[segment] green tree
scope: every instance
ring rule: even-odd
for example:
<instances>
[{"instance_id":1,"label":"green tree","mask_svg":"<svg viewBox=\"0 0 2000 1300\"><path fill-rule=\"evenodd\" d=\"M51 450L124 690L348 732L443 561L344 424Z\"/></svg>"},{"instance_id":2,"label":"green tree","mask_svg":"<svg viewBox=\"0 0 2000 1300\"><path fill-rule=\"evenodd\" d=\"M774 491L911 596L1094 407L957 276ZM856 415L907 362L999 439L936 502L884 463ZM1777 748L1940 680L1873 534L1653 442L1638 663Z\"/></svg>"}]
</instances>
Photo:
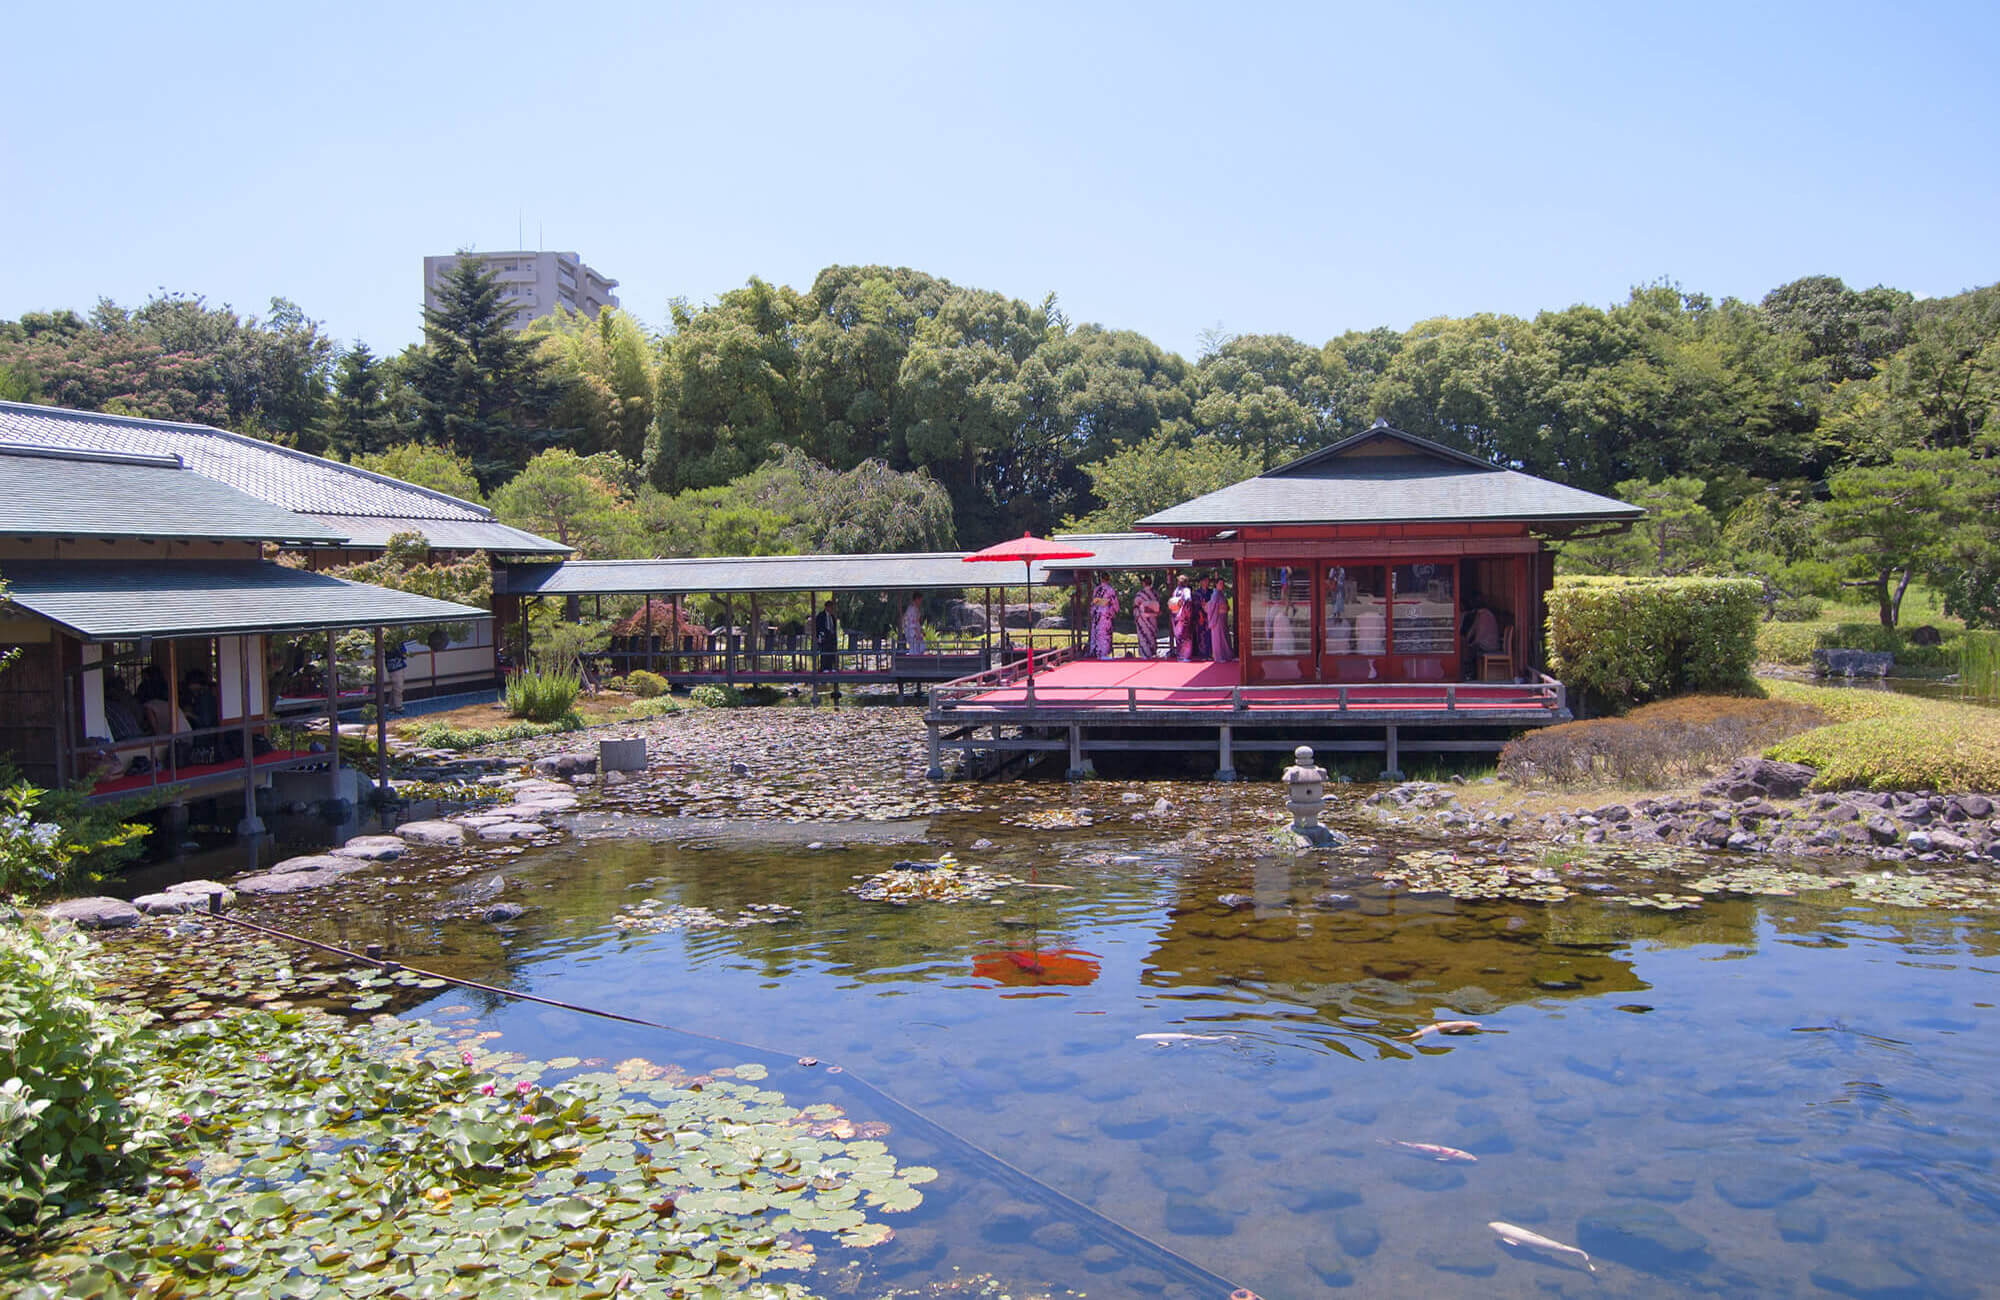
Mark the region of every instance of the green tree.
<instances>
[{"instance_id":1,"label":"green tree","mask_svg":"<svg viewBox=\"0 0 2000 1300\"><path fill-rule=\"evenodd\" d=\"M1845 560L1851 575L1849 585L1872 588L1877 595L1879 623L1892 628L1898 625L1901 601L1914 575L1946 565L1951 541L1961 523L1962 498L1954 489L1954 482L1970 470L1970 455L1963 448L1940 451L1906 449L1896 452L1888 464L1852 466L1828 480L1829 498L1822 513L1820 535L1833 554Z\"/></svg>"},{"instance_id":2,"label":"green tree","mask_svg":"<svg viewBox=\"0 0 2000 1300\"><path fill-rule=\"evenodd\" d=\"M647 481L664 492L721 485L761 464L776 445L799 445L796 336L803 307L797 293L753 278L745 288L727 293L712 307L695 311L678 302L672 308L673 327L658 370L653 421L642 459Z\"/></svg>"},{"instance_id":3,"label":"green tree","mask_svg":"<svg viewBox=\"0 0 2000 1300\"><path fill-rule=\"evenodd\" d=\"M570 451L560 448L543 451L493 495L495 514L505 523L554 539L576 550L584 558L611 558L622 554L631 522L625 511L626 502L618 488L603 475L600 467Z\"/></svg>"},{"instance_id":4,"label":"green tree","mask_svg":"<svg viewBox=\"0 0 2000 1300\"><path fill-rule=\"evenodd\" d=\"M1837 276L1807 276L1774 289L1759 304L1776 332L1797 339L1806 356L1822 364L1828 384L1873 377L1877 362L1901 348L1907 332L1907 309L1915 299L1908 293L1879 286L1865 291L1852 290Z\"/></svg>"},{"instance_id":5,"label":"green tree","mask_svg":"<svg viewBox=\"0 0 2000 1300\"><path fill-rule=\"evenodd\" d=\"M1319 351L1285 335L1248 335L1229 338L1204 357L1197 371L1193 420L1198 431L1254 453L1263 470L1334 440L1332 395Z\"/></svg>"},{"instance_id":6,"label":"green tree","mask_svg":"<svg viewBox=\"0 0 2000 1300\"><path fill-rule=\"evenodd\" d=\"M1701 501L1707 486L1699 478L1681 477L1655 483L1631 479L1615 486L1615 498L1646 509L1647 515L1628 530L1599 538L1561 543L1559 557L1564 572L1645 576L1684 576L1708 571L1719 559L1720 532L1716 520Z\"/></svg>"},{"instance_id":7,"label":"green tree","mask_svg":"<svg viewBox=\"0 0 2000 1300\"><path fill-rule=\"evenodd\" d=\"M399 432L388 396L390 377L366 344L358 342L341 356L333 371L332 387L320 426L320 435L330 453L345 460L383 452L395 442Z\"/></svg>"},{"instance_id":8,"label":"green tree","mask_svg":"<svg viewBox=\"0 0 2000 1300\"><path fill-rule=\"evenodd\" d=\"M653 423L662 348L632 316L616 308L605 308L593 319L565 309L534 321L525 333L537 343L560 392L554 423L579 431L572 448L584 452L613 452L636 464L644 459L648 433Z\"/></svg>"},{"instance_id":9,"label":"green tree","mask_svg":"<svg viewBox=\"0 0 2000 1300\"><path fill-rule=\"evenodd\" d=\"M421 439L453 450L470 462L481 487L491 490L522 469L538 451L560 441L564 432L550 421L557 395L535 341L513 330L515 309L505 302L497 273L477 258L462 255L446 274L438 290L439 306L424 308L424 344L410 365Z\"/></svg>"},{"instance_id":10,"label":"green tree","mask_svg":"<svg viewBox=\"0 0 2000 1300\"><path fill-rule=\"evenodd\" d=\"M483 504L485 499L468 460L448 450L419 443L406 443L375 454L357 456L353 462L356 467L437 491L475 504Z\"/></svg>"},{"instance_id":11,"label":"green tree","mask_svg":"<svg viewBox=\"0 0 2000 1300\"><path fill-rule=\"evenodd\" d=\"M1210 435L1183 436L1164 429L1141 442L1086 466L1099 507L1066 522L1068 529L1091 532L1129 531L1137 520L1170 506L1257 475L1259 469L1257 453Z\"/></svg>"}]
</instances>

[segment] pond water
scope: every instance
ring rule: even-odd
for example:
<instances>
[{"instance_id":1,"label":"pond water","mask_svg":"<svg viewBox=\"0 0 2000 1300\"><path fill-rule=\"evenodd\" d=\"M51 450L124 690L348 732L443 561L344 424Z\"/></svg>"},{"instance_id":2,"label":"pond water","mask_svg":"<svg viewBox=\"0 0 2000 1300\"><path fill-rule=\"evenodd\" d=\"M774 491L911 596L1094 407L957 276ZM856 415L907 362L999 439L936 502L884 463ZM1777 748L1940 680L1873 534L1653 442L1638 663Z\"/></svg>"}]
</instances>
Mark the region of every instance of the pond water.
<instances>
[{"instance_id":1,"label":"pond water","mask_svg":"<svg viewBox=\"0 0 2000 1300\"><path fill-rule=\"evenodd\" d=\"M734 1060L775 1061L771 1084L802 1104L827 1098L888 1125L890 1150L943 1172L885 1247L828 1255L810 1283L819 1294L882 1296L990 1274L996 1294L1201 1295L1206 1272L1272 1299L1348 1287L1367 1295L1731 1295L1968 1296L1991 1293L1991 1249L2000 1238L2000 1072L1994 1069L2000 942L1990 917L1855 907L1837 894L1711 901L1664 913L1607 901L1469 903L1385 890L1366 855L1284 856L1133 823L1119 792L1160 786L1028 787L903 827L930 848L792 829L656 827L664 839L590 839L482 859L531 910L508 928L436 915L440 886L415 868L339 897L259 908L293 928L354 943L382 939L407 963L678 1027L686 1036L453 990L400 1010L500 1030L504 1046L537 1058L642 1056L698 1068ZM973 901L888 905L849 893L858 878L943 847L1027 883ZM1180 788L1215 818L1269 814L1271 788ZM1502 1246L1487 1224L1498 1219L1591 1251L1595 1276L1571 1258ZM1021 808L1094 806L1068 829L1021 826ZM1438 1019L1476 1019L1480 1034L1407 1036ZM670 928L693 907L738 927ZM1404 1143L1457 1149L1446 1160Z\"/></svg>"}]
</instances>

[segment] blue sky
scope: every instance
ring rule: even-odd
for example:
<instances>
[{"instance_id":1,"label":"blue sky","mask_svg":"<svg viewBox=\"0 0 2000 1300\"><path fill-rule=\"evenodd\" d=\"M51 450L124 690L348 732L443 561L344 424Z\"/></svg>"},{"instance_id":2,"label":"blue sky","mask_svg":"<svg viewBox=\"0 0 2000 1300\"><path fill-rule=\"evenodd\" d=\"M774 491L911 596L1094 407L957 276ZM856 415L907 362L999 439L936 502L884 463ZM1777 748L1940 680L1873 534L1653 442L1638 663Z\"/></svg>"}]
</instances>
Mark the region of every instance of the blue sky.
<instances>
[{"instance_id":1,"label":"blue sky","mask_svg":"<svg viewBox=\"0 0 2000 1300\"><path fill-rule=\"evenodd\" d=\"M339 336L393 351L420 336L421 257L466 246L568 248L620 281L624 305L658 324L671 297L708 300L754 276L803 287L828 263L897 263L1033 301L1054 290L1072 319L1136 329L1192 357L1204 329L1289 333L1316 344L1344 330L1485 310L1517 313L1621 299L1632 285L1669 277L1691 290L1753 298L1799 275L1827 273L1937 296L1995 280L2000 227L2000 5L1708 5L1279 4L719 5L30 5L9 15L9 108L0 129L0 235L12 252L0 281L0 315L180 289L251 311L284 294Z\"/></svg>"}]
</instances>

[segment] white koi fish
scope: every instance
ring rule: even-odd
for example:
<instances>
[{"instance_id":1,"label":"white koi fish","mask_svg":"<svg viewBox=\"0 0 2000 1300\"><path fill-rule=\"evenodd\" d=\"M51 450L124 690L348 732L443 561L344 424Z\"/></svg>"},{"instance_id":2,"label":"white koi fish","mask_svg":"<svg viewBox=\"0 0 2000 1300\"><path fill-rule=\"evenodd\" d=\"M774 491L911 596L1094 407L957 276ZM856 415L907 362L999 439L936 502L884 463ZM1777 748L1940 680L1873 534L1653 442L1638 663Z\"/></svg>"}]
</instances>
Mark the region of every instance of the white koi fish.
<instances>
[{"instance_id":1,"label":"white koi fish","mask_svg":"<svg viewBox=\"0 0 2000 1300\"><path fill-rule=\"evenodd\" d=\"M1595 1269L1588 1254L1580 1248L1562 1243L1527 1229L1501 1221L1493 1221L1487 1225L1508 1245L1545 1251L1561 1256L1574 1257L1582 1262L1588 1270L1594 1273Z\"/></svg>"},{"instance_id":2,"label":"white koi fish","mask_svg":"<svg viewBox=\"0 0 2000 1300\"><path fill-rule=\"evenodd\" d=\"M1438 1021L1421 1027L1406 1036L1404 1040L1413 1042L1433 1033L1453 1035L1467 1035L1483 1032L1484 1026L1479 1022L1465 1020Z\"/></svg>"},{"instance_id":3,"label":"white koi fish","mask_svg":"<svg viewBox=\"0 0 2000 1300\"><path fill-rule=\"evenodd\" d=\"M1440 1162L1455 1163L1477 1163L1477 1157L1469 1152L1448 1146L1399 1140L1381 1139L1384 1144Z\"/></svg>"}]
</instances>

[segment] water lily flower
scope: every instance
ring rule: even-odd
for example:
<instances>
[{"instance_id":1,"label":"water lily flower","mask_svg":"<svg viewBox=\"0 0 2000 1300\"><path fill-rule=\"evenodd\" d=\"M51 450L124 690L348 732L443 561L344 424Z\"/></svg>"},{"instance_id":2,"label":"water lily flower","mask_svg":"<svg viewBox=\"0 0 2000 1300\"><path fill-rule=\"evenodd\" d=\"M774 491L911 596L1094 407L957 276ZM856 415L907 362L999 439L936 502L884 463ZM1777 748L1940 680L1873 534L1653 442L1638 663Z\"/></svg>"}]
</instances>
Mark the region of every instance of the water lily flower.
<instances>
[{"instance_id":1,"label":"water lily flower","mask_svg":"<svg viewBox=\"0 0 2000 1300\"><path fill-rule=\"evenodd\" d=\"M480 1091L484 1096L491 1096L495 1094L496 1088L494 1084L490 1082L481 1086Z\"/></svg>"}]
</instances>

